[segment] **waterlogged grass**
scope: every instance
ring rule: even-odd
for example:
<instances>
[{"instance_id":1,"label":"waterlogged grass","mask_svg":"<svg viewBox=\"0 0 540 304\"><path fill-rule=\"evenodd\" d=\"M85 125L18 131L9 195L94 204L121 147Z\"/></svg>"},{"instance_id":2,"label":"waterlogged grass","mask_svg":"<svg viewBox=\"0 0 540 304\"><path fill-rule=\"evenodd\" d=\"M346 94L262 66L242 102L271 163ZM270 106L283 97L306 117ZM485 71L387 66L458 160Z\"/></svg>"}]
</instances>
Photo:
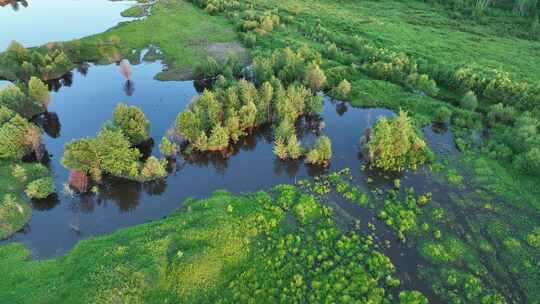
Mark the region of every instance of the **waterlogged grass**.
<instances>
[{"instance_id":1,"label":"waterlogged grass","mask_svg":"<svg viewBox=\"0 0 540 304\"><path fill-rule=\"evenodd\" d=\"M9 303L245 303L341 302L384 303L397 302L401 284L394 276L396 270L390 259L376 249L372 238L361 234L353 227L348 233L340 231L332 219L330 210L322 206L311 196L301 192L295 186L277 186L269 193L260 192L238 197L222 191L214 193L210 198L199 201L187 201L182 211L163 220L119 231L109 236L83 241L64 257L42 261L29 261L29 253L22 245L14 244L0 247L1 270L4 274L0 284L0 298ZM414 297L427 303L426 299L418 292L409 293L401 292L401 298Z\"/></svg>"}]
</instances>

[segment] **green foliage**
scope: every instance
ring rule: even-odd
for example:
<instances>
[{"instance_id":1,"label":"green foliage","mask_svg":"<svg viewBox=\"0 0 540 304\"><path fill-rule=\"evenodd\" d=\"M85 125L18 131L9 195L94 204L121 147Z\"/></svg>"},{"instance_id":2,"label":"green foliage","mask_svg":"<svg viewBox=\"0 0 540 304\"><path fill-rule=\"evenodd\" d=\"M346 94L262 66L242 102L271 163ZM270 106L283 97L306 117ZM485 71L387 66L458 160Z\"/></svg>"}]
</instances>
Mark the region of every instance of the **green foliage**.
<instances>
[{"instance_id":1,"label":"green foliage","mask_svg":"<svg viewBox=\"0 0 540 304\"><path fill-rule=\"evenodd\" d=\"M113 114L113 125L121 130L124 134L129 140L132 145L140 144L144 142L149 139L149 135L150 123L146 118L144 114L141 109L135 106L129 106L123 103L119 103L116 108Z\"/></svg>"},{"instance_id":2,"label":"green foliage","mask_svg":"<svg viewBox=\"0 0 540 304\"><path fill-rule=\"evenodd\" d=\"M317 139L316 146L307 153L306 162L310 164L317 165L327 166L330 162L332 158L332 152L331 139L326 136L322 136Z\"/></svg>"},{"instance_id":3,"label":"green foliage","mask_svg":"<svg viewBox=\"0 0 540 304\"><path fill-rule=\"evenodd\" d=\"M429 159L430 153L425 143L417 134L411 119L407 116L406 112L400 111L399 115L390 121L383 117L376 124L372 132L369 136L366 149L369 162L373 166L385 170L402 171L408 168L415 169Z\"/></svg>"},{"instance_id":4,"label":"green foliage","mask_svg":"<svg viewBox=\"0 0 540 304\"><path fill-rule=\"evenodd\" d=\"M0 111L2 112L4 121L0 126L0 141L3 145L0 145L0 158L18 160L27 154L35 150L40 148L41 138L41 130L36 126L21 116L10 111L5 108L1 107Z\"/></svg>"},{"instance_id":5,"label":"green foliage","mask_svg":"<svg viewBox=\"0 0 540 304\"><path fill-rule=\"evenodd\" d=\"M229 136L227 129L220 125L216 125L212 130L209 139L208 137L208 142L207 149L211 151L221 151L227 148L229 144L230 139Z\"/></svg>"},{"instance_id":6,"label":"green foliage","mask_svg":"<svg viewBox=\"0 0 540 304\"><path fill-rule=\"evenodd\" d=\"M352 87L350 82L345 79L344 78L334 90L339 99L346 100L347 100L351 91Z\"/></svg>"},{"instance_id":7,"label":"green foliage","mask_svg":"<svg viewBox=\"0 0 540 304\"><path fill-rule=\"evenodd\" d=\"M176 143L171 142L168 138L164 137L163 137L161 142L159 146L160 153L164 156L167 157L175 157L178 152L178 147Z\"/></svg>"},{"instance_id":8,"label":"green foliage","mask_svg":"<svg viewBox=\"0 0 540 304\"><path fill-rule=\"evenodd\" d=\"M150 156L144 163L141 169L137 180L141 182L150 181L164 178L167 176L166 165L166 160L160 160L153 156Z\"/></svg>"},{"instance_id":9,"label":"green foliage","mask_svg":"<svg viewBox=\"0 0 540 304\"><path fill-rule=\"evenodd\" d=\"M427 304L429 303L427 299L424 295L417 291L404 291L400 292L399 297L400 304Z\"/></svg>"},{"instance_id":10,"label":"green foliage","mask_svg":"<svg viewBox=\"0 0 540 304\"><path fill-rule=\"evenodd\" d=\"M305 77L305 84L309 87L314 91L317 91L321 89L326 83L327 79L325 74L323 70L316 64L312 63L307 67Z\"/></svg>"},{"instance_id":11,"label":"green foliage","mask_svg":"<svg viewBox=\"0 0 540 304\"><path fill-rule=\"evenodd\" d=\"M39 78L35 77L31 77L29 82L28 85L28 94L30 98L34 101L38 102L40 104L46 109L48 106L51 96L50 98L50 93L46 84L42 82Z\"/></svg>"},{"instance_id":12,"label":"green foliage","mask_svg":"<svg viewBox=\"0 0 540 304\"><path fill-rule=\"evenodd\" d=\"M434 116L434 120L435 122L444 123L448 122L450 120L452 113L452 112L448 107L444 106L440 106L436 111Z\"/></svg>"},{"instance_id":13,"label":"green foliage","mask_svg":"<svg viewBox=\"0 0 540 304\"><path fill-rule=\"evenodd\" d=\"M25 192L28 197L38 199L42 199L46 198L55 192L54 180L50 177L45 177L33 181L28 184L26 188Z\"/></svg>"},{"instance_id":14,"label":"green foliage","mask_svg":"<svg viewBox=\"0 0 540 304\"><path fill-rule=\"evenodd\" d=\"M44 297L53 302L84 303L108 303L112 301L136 303L159 302L182 303L242 303L247 302L260 303L295 302L318 303L335 301L340 303L357 302L391 303L393 289L400 284L394 276L396 269L387 256L377 250L371 239L362 235L357 227L345 234L339 229L329 210L310 195L303 194L294 186L283 185L273 188L271 193L260 192L237 197L220 190L203 201L185 201L186 212L180 212L161 220L119 231L110 236L95 238L79 244L63 258L54 259L44 263L27 259L28 251L20 245L0 246L0 256L4 262L0 266L0 270L5 274L0 284L0 297L10 302L33 303ZM76 291L67 295L59 290ZM3 286L17 286L9 290ZM86 288L89 283L95 288ZM61 272L64 276L53 276Z\"/></svg>"},{"instance_id":15,"label":"green foliage","mask_svg":"<svg viewBox=\"0 0 540 304\"><path fill-rule=\"evenodd\" d=\"M288 156L287 145L286 145L284 140L283 137L278 137L275 141L273 150L274 156L275 154L278 158L283 160L288 158Z\"/></svg>"},{"instance_id":16,"label":"green foliage","mask_svg":"<svg viewBox=\"0 0 540 304\"><path fill-rule=\"evenodd\" d=\"M478 101L476 96L473 91L468 91L463 97L460 102L460 106L465 109L468 110L474 111L478 106Z\"/></svg>"},{"instance_id":17,"label":"green foliage","mask_svg":"<svg viewBox=\"0 0 540 304\"><path fill-rule=\"evenodd\" d=\"M288 158L293 159L297 159L302 156L303 152L302 153L302 148L297 138L296 134L292 134L288 139L286 149Z\"/></svg>"}]
</instances>

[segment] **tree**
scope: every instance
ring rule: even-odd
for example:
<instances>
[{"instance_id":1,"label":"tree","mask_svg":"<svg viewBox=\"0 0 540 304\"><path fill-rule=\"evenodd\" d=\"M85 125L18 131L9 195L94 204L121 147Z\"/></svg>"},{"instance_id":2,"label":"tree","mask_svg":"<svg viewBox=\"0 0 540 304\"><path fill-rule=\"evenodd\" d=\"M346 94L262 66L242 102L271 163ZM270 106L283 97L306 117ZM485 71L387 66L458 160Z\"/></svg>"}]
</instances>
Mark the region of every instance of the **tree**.
<instances>
[{"instance_id":1,"label":"tree","mask_svg":"<svg viewBox=\"0 0 540 304\"><path fill-rule=\"evenodd\" d=\"M254 127L256 122L257 113L257 109L254 103L253 102L249 102L240 108L239 116L241 128L245 130Z\"/></svg>"},{"instance_id":2,"label":"tree","mask_svg":"<svg viewBox=\"0 0 540 304\"><path fill-rule=\"evenodd\" d=\"M313 63L307 67L306 72L304 77L305 79L305 84L310 87L313 91L317 91L321 89L326 83L327 79L325 73L317 64Z\"/></svg>"},{"instance_id":3,"label":"tree","mask_svg":"<svg viewBox=\"0 0 540 304\"><path fill-rule=\"evenodd\" d=\"M31 100L39 103L43 108L47 109L48 105L50 101L50 93L46 84L42 82L39 78L35 77L31 77L28 86L28 93Z\"/></svg>"},{"instance_id":4,"label":"tree","mask_svg":"<svg viewBox=\"0 0 540 304\"><path fill-rule=\"evenodd\" d=\"M315 115L321 113L323 110L324 104L324 100L322 96L317 94L307 98L305 102L305 111L304 109L305 114L311 115Z\"/></svg>"},{"instance_id":5,"label":"tree","mask_svg":"<svg viewBox=\"0 0 540 304\"><path fill-rule=\"evenodd\" d=\"M302 149L300 144L298 141L296 134L293 134L288 138L287 143L287 154L289 158L294 159L298 159L301 155L302 157Z\"/></svg>"},{"instance_id":6,"label":"tree","mask_svg":"<svg viewBox=\"0 0 540 304\"><path fill-rule=\"evenodd\" d=\"M399 303L402 304L427 304L429 303L426 297L421 293L417 291L401 291L399 295Z\"/></svg>"},{"instance_id":7,"label":"tree","mask_svg":"<svg viewBox=\"0 0 540 304\"><path fill-rule=\"evenodd\" d=\"M168 138L164 137L163 137L161 142L159 146L160 153L164 156L170 158L175 156L178 152L178 146L174 143L171 142Z\"/></svg>"},{"instance_id":8,"label":"tree","mask_svg":"<svg viewBox=\"0 0 540 304\"><path fill-rule=\"evenodd\" d=\"M237 142L244 133L240 126L240 122L238 117L234 116L227 119L226 123L226 127L229 134L229 136L232 142Z\"/></svg>"},{"instance_id":9,"label":"tree","mask_svg":"<svg viewBox=\"0 0 540 304\"><path fill-rule=\"evenodd\" d=\"M208 150L215 151L219 151L223 150L227 148L229 144L229 135L226 129L220 125L217 125L212 131L210 136L208 140Z\"/></svg>"},{"instance_id":10,"label":"tree","mask_svg":"<svg viewBox=\"0 0 540 304\"><path fill-rule=\"evenodd\" d=\"M27 98L24 92L18 86L14 85L9 85L0 91L0 105L8 108L18 113L22 113L27 103Z\"/></svg>"},{"instance_id":11,"label":"tree","mask_svg":"<svg viewBox=\"0 0 540 304\"><path fill-rule=\"evenodd\" d=\"M12 55L14 59L21 63L24 61L28 60L28 52L26 48L21 44L16 41L12 41L8 47L7 52L8 54Z\"/></svg>"},{"instance_id":12,"label":"tree","mask_svg":"<svg viewBox=\"0 0 540 304\"><path fill-rule=\"evenodd\" d=\"M265 123L269 121L271 116L272 101L273 97L273 86L268 82L264 82L261 87L259 93L259 97L255 100L257 101L256 105L257 109L257 124L261 124Z\"/></svg>"},{"instance_id":13,"label":"tree","mask_svg":"<svg viewBox=\"0 0 540 304\"><path fill-rule=\"evenodd\" d=\"M478 101L476 96L474 92L472 91L468 91L463 97L460 102L461 107L465 109L473 111L476 109L478 105Z\"/></svg>"},{"instance_id":14,"label":"tree","mask_svg":"<svg viewBox=\"0 0 540 304\"><path fill-rule=\"evenodd\" d=\"M371 166L385 170L402 171L408 168L416 169L417 166L428 160L430 154L426 144L416 133L411 120L403 110L399 114L396 118L389 120L383 117L377 122L367 140L367 156Z\"/></svg>"},{"instance_id":15,"label":"tree","mask_svg":"<svg viewBox=\"0 0 540 304\"><path fill-rule=\"evenodd\" d=\"M352 88L350 82L345 79L343 79L338 85L335 89L335 92L339 99L347 99L350 93Z\"/></svg>"},{"instance_id":16,"label":"tree","mask_svg":"<svg viewBox=\"0 0 540 304\"><path fill-rule=\"evenodd\" d=\"M202 128L202 124L198 116L188 109L187 111L181 113L177 116L175 125L176 127L176 131L187 140L191 142L194 142L200 134L200 129Z\"/></svg>"},{"instance_id":17,"label":"tree","mask_svg":"<svg viewBox=\"0 0 540 304\"><path fill-rule=\"evenodd\" d=\"M315 146L312 150L308 152L306 162L311 164L318 165L328 165L332 157L332 153L331 140L326 136L319 137Z\"/></svg>"},{"instance_id":18,"label":"tree","mask_svg":"<svg viewBox=\"0 0 540 304\"><path fill-rule=\"evenodd\" d=\"M145 141L149 139L149 135L150 123L146 118L144 114L141 109L135 106L129 106L125 104L121 103L116 106L113 116L113 125L121 129L132 145L140 144Z\"/></svg>"},{"instance_id":19,"label":"tree","mask_svg":"<svg viewBox=\"0 0 540 304\"><path fill-rule=\"evenodd\" d=\"M214 93L209 90L205 90L201 96L193 103L193 109L198 118L201 123L201 126L205 132L210 132L215 126L221 122L222 115L222 111L221 106L218 102Z\"/></svg>"},{"instance_id":20,"label":"tree","mask_svg":"<svg viewBox=\"0 0 540 304\"><path fill-rule=\"evenodd\" d=\"M280 159L287 159L288 155L287 150L287 148L284 141L281 137L278 137L275 142L274 144L273 153Z\"/></svg>"},{"instance_id":21,"label":"tree","mask_svg":"<svg viewBox=\"0 0 540 304\"><path fill-rule=\"evenodd\" d=\"M80 171L90 175L95 182L100 182L102 178L102 170L98 152L97 150L98 146L95 139L78 139L70 142L66 144L61 162L64 167L73 171Z\"/></svg>"},{"instance_id":22,"label":"tree","mask_svg":"<svg viewBox=\"0 0 540 304\"><path fill-rule=\"evenodd\" d=\"M136 177L138 173L139 158L141 157L140 151L131 147L132 145L128 138L123 133L121 130L102 129L96 138L96 149L101 167L104 171L114 176L128 178Z\"/></svg>"},{"instance_id":23,"label":"tree","mask_svg":"<svg viewBox=\"0 0 540 304\"><path fill-rule=\"evenodd\" d=\"M452 112L448 107L444 106L440 106L436 111L435 113L434 120L436 122L442 123L446 123L450 118L452 114Z\"/></svg>"},{"instance_id":24,"label":"tree","mask_svg":"<svg viewBox=\"0 0 540 304\"><path fill-rule=\"evenodd\" d=\"M146 161L143 166L138 177L139 182L144 182L164 178L167 176L166 165L166 160L160 160L153 156L150 156Z\"/></svg>"},{"instance_id":25,"label":"tree","mask_svg":"<svg viewBox=\"0 0 540 304\"><path fill-rule=\"evenodd\" d=\"M24 156L32 151L34 147L34 142L29 141L28 134L35 134L39 137L38 139L40 142L41 134L41 130L24 118L17 114L13 113L13 116L7 121L0 126L0 142L2 143L0 146L0 159L20 159Z\"/></svg>"}]
</instances>

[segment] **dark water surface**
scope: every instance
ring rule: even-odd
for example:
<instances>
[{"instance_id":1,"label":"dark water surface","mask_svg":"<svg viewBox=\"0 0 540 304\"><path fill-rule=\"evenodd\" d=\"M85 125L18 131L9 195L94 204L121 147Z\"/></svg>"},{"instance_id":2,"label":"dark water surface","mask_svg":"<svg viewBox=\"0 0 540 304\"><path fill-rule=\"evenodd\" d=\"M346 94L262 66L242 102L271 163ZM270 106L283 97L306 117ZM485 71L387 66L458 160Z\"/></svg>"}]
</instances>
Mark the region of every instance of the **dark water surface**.
<instances>
[{"instance_id":1,"label":"dark water surface","mask_svg":"<svg viewBox=\"0 0 540 304\"><path fill-rule=\"evenodd\" d=\"M56 84L48 114L38 119L47 132L44 142L51 157L49 163L55 179L58 194L56 198L45 201L33 201L34 214L27 228L13 236L9 241L21 242L30 248L35 258L46 258L65 253L80 240L88 237L110 233L120 228L134 225L161 218L180 207L183 200L189 197L205 197L217 189L226 189L234 193L239 193L267 189L279 183L287 183L325 172L319 168L305 166L302 162L283 162L276 160L272 152L272 138L270 130L264 130L245 139L239 146L236 154L227 159L217 155L203 155L189 160L178 158L176 172L172 173L164 182L143 184L113 179L107 180L97 195L72 196L62 191L68 178L68 172L60 164L64 145L71 140L95 135L104 123L112 118L112 113L118 102L122 102L140 107L151 122L151 135L158 144L163 135L173 126L176 117L198 93L191 81L177 82L162 82L152 79L162 68L160 62L132 66L132 85L128 87L118 65L93 66L75 71ZM321 116L326 126L322 132L332 139L334 155L329 171L350 167L360 175L360 166L358 141L365 128L375 123L378 117L395 115L391 111L382 109L353 109L342 103L326 100L324 111ZM314 141L317 132L307 126L320 124L304 121L300 127L301 137L306 145ZM157 143L153 149L154 156L158 154Z\"/></svg>"},{"instance_id":2,"label":"dark water surface","mask_svg":"<svg viewBox=\"0 0 540 304\"><path fill-rule=\"evenodd\" d=\"M28 0L24 1L17 1L0 8L0 19L2 26L0 33L0 51L5 50L13 39L28 47L38 46L53 41L67 41L102 32L116 25L122 21L130 20L133 18L123 18L120 13L134 4L134 1L86 0Z\"/></svg>"}]
</instances>

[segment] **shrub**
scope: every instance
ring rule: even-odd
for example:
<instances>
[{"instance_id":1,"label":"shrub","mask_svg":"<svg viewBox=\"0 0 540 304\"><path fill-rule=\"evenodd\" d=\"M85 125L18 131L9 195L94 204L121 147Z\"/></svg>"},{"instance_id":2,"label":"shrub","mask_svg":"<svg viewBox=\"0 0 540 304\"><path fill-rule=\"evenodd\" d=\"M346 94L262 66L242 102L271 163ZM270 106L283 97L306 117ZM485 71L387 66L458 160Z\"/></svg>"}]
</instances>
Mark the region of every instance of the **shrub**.
<instances>
[{"instance_id":1,"label":"shrub","mask_svg":"<svg viewBox=\"0 0 540 304\"><path fill-rule=\"evenodd\" d=\"M122 130L124 134L129 140L131 144L136 145L141 143L149 139L149 134L150 122L146 118L143 112L138 107L134 106L129 106L125 104L121 103L116 106L113 116L113 125L118 128Z\"/></svg>"},{"instance_id":2,"label":"shrub","mask_svg":"<svg viewBox=\"0 0 540 304\"><path fill-rule=\"evenodd\" d=\"M274 145L273 152L278 158L284 160L285 158L286 160L288 156L287 147L282 137L278 137L275 141Z\"/></svg>"},{"instance_id":3,"label":"shrub","mask_svg":"<svg viewBox=\"0 0 540 304\"><path fill-rule=\"evenodd\" d=\"M42 199L46 198L50 195L55 192L54 182L51 177L44 177L31 182L27 186L25 192L28 197L38 199Z\"/></svg>"},{"instance_id":4,"label":"shrub","mask_svg":"<svg viewBox=\"0 0 540 304\"><path fill-rule=\"evenodd\" d=\"M421 293L417 291L401 291L399 295L399 303L402 304L427 304L429 303L426 297Z\"/></svg>"},{"instance_id":5,"label":"shrub","mask_svg":"<svg viewBox=\"0 0 540 304\"><path fill-rule=\"evenodd\" d=\"M227 131L227 129L220 125L217 125L217 126L213 128L210 137L208 138L208 142L207 146L208 150L215 151L220 151L224 150L228 147L229 143L229 135Z\"/></svg>"},{"instance_id":6,"label":"shrub","mask_svg":"<svg viewBox=\"0 0 540 304\"><path fill-rule=\"evenodd\" d=\"M178 146L174 143L171 142L168 138L164 137L161 142L159 146L160 153L164 156L167 157L174 157L178 152Z\"/></svg>"},{"instance_id":7,"label":"shrub","mask_svg":"<svg viewBox=\"0 0 540 304\"><path fill-rule=\"evenodd\" d=\"M478 101L476 96L474 92L470 91L468 91L463 97L460 102L460 106L465 109L473 111L476 109L478 105Z\"/></svg>"},{"instance_id":8,"label":"shrub","mask_svg":"<svg viewBox=\"0 0 540 304\"><path fill-rule=\"evenodd\" d=\"M7 52L10 55L19 62L22 62L28 59L28 52L26 48L21 44L16 41L12 41L8 47Z\"/></svg>"},{"instance_id":9,"label":"shrub","mask_svg":"<svg viewBox=\"0 0 540 304\"><path fill-rule=\"evenodd\" d=\"M80 139L69 142L65 145L63 157L61 161L62 165L67 168L74 171L80 171L90 175L97 182L101 181L102 170L97 149L97 144L95 139Z\"/></svg>"},{"instance_id":10,"label":"shrub","mask_svg":"<svg viewBox=\"0 0 540 304\"><path fill-rule=\"evenodd\" d=\"M389 120L383 117L377 123L367 141L367 155L371 166L385 170L402 171L408 168L416 169L418 165L423 163L428 160L430 154L426 144L416 133L413 124L411 120L403 110L399 114L396 118Z\"/></svg>"},{"instance_id":11,"label":"shrub","mask_svg":"<svg viewBox=\"0 0 540 304\"><path fill-rule=\"evenodd\" d=\"M213 57L209 56L207 56L205 60L201 63L199 63L195 64L193 68L194 78L198 80L207 79L212 79L216 77L217 75L221 73L221 69L219 64L218 63Z\"/></svg>"},{"instance_id":12,"label":"shrub","mask_svg":"<svg viewBox=\"0 0 540 304\"><path fill-rule=\"evenodd\" d=\"M331 140L326 136L322 136L318 138L316 145L313 149L309 151L307 155L306 162L311 164L318 165L324 165L324 166L328 165L332 158L332 151Z\"/></svg>"},{"instance_id":13,"label":"shrub","mask_svg":"<svg viewBox=\"0 0 540 304\"><path fill-rule=\"evenodd\" d=\"M341 99L346 99L348 98L352 88L350 82L345 79L343 79L335 89L335 94Z\"/></svg>"},{"instance_id":14,"label":"shrub","mask_svg":"<svg viewBox=\"0 0 540 304\"><path fill-rule=\"evenodd\" d=\"M12 176L20 182L25 182L27 179L28 178L26 170L24 167L18 164L17 164L13 166L11 173Z\"/></svg>"},{"instance_id":15,"label":"shrub","mask_svg":"<svg viewBox=\"0 0 540 304\"><path fill-rule=\"evenodd\" d=\"M444 106L441 106L437 108L437 109L434 116L434 120L435 122L444 123L448 122L450 120L452 113L452 112L448 107Z\"/></svg>"},{"instance_id":16,"label":"shrub","mask_svg":"<svg viewBox=\"0 0 540 304\"><path fill-rule=\"evenodd\" d=\"M138 176L138 180L142 182L154 180L163 178L167 176L166 165L166 160L160 160L153 156L152 156L147 159L142 168Z\"/></svg>"},{"instance_id":17,"label":"shrub","mask_svg":"<svg viewBox=\"0 0 540 304\"><path fill-rule=\"evenodd\" d=\"M0 158L7 159L19 159L38 148L40 148L41 138L41 130L30 122L19 115L12 113L13 116L6 122L0 126L0 141L3 145L0 145Z\"/></svg>"},{"instance_id":18,"label":"shrub","mask_svg":"<svg viewBox=\"0 0 540 304\"><path fill-rule=\"evenodd\" d=\"M323 70L316 64L313 63L307 66L305 77L304 75L305 80L305 84L309 87L314 91L317 91L321 89L326 83L327 79L325 74Z\"/></svg>"},{"instance_id":19,"label":"shrub","mask_svg":"<svg viewBox=\"0 0 540 304\"><path fill-rule=\"evenodd\" d=\"M287 143L287 148L286 146L287 154L288 158L293 159L298 159L301 155L302 157L302 148L297 138L296 134L293 134L288 138Z\"/></svg>"},{"instance_id":20,"label":"shrub","mask_svg":"<svg viewBox=\"0 0 540 304\"><path fill-rule=\"evenodd\" d=\"M50 93L46 84L42 82L39 78L31 77L28 86L28 93L31 100L39 103L43 108L47 109L50 99Z\"/></svg>"}]
</instances>

